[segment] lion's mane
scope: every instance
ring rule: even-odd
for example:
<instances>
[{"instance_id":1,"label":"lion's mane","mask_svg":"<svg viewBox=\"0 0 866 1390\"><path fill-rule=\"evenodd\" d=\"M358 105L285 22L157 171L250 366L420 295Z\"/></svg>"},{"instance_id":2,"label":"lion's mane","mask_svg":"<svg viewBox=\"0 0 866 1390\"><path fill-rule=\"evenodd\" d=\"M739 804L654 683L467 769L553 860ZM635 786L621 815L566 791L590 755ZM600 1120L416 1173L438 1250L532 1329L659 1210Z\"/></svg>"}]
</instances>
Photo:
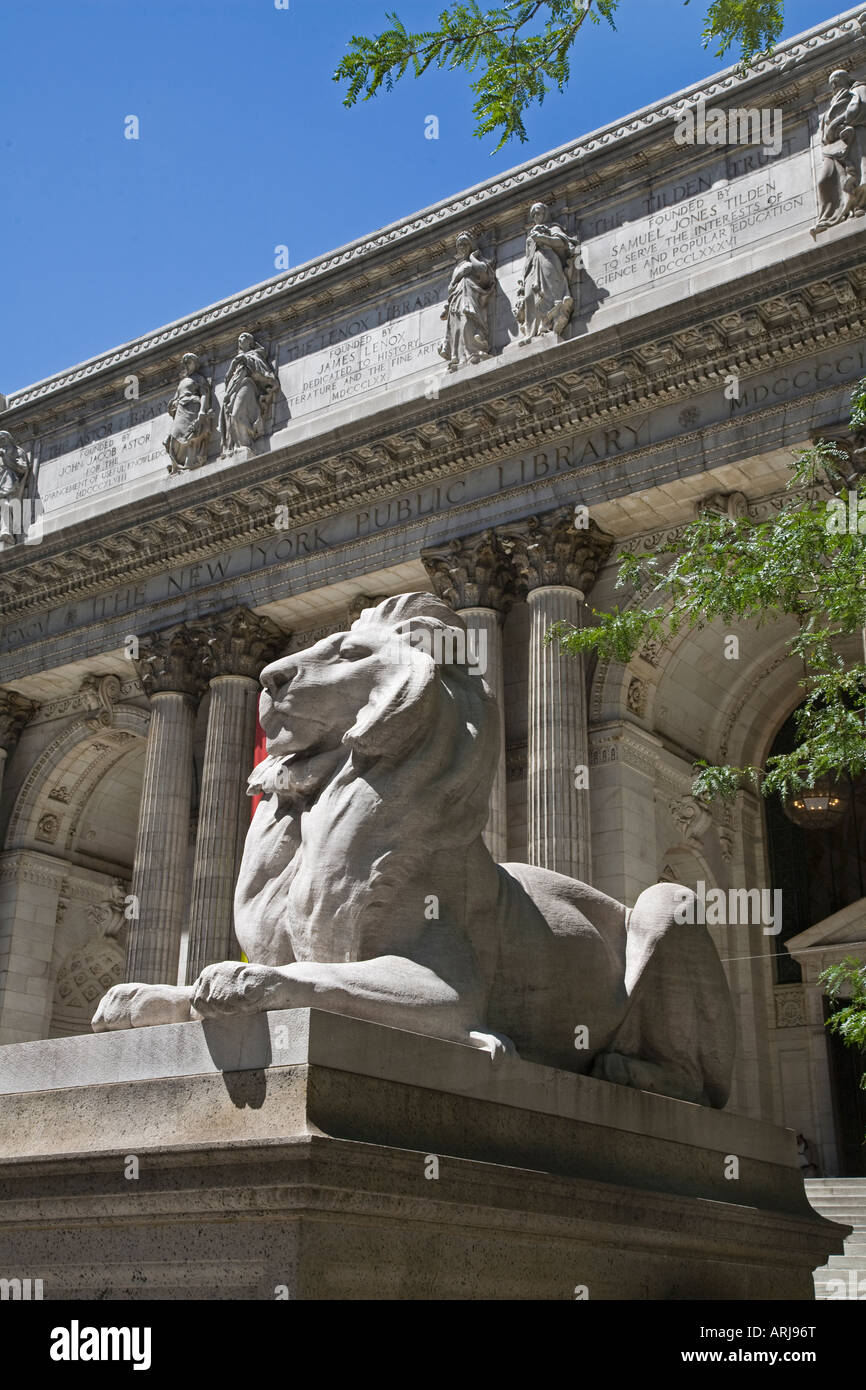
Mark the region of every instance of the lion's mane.
<instances>
[{"instance_id":1,"label":"lion's mane","mask_svg":"<svg viewBox=\"0 0 866 1390\"><path fill-rule=\"evenodd\" d=\"M437 663L428 651L449 632L465 654L466 628L461 618L432 594L393 597L362 613L350 630L381 656L381 675L336 749L267 760L254 771L249 790L265 795L249 831L235 903L237 935L251 959L280 965L295 960L337 961L367 959L394 948L396 920L424 925L424 900L438 892L433 866L442 855L467 856L467 847L479 842L488 814L489 794L497 763L499 731L493 696L485 681L464 662ZM251 955L243 937L247 922L255 953Z\"/></svg>"}]
</instances>

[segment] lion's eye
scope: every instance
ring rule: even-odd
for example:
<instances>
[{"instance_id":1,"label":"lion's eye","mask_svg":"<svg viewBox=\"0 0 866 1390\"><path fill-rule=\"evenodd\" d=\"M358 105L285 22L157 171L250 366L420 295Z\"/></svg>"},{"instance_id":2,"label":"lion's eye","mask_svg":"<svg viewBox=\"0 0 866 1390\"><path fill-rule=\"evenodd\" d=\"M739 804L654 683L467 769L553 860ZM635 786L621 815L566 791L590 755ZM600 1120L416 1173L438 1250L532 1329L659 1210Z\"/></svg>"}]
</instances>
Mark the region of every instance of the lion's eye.
<instances>
[{"instance_id":1,"label":"lion's eye","mask_svg":"<svg viewBox=\"0 0 866 1390\"><path fill-rule=\"evenodd\" d=\"M356 644L344 644L341 648L339 654L341 658L348 660L358 660L369 656L373 653L369 647Z\"/></svg>"}]
</instances>

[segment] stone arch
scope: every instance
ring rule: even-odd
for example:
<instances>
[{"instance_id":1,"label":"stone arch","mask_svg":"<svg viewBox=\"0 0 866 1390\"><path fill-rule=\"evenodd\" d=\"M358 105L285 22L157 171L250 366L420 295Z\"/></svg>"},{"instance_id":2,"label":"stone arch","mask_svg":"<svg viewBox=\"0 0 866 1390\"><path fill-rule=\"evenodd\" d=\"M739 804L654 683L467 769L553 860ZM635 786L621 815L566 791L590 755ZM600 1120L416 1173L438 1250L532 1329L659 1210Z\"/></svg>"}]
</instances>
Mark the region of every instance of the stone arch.
<instances>
[{"instance_id":1,"label":"stone arch","mask_svg":"<svg viewBox=\"0 0 866 1390\"><path fill-rule=\"evenodd\" d=\"M719 887L710 863L699 847L679 843L669 846L659 857L659 881L677 883L694 888L697 882L703 881L708 889Z\"/></svg>"},{"instance_id":2,"label":"stone arch","mask_svg":"<svg viewBox=\"0 0 866 1390\"><path fill-rule=\"evenodd\" d=\"M5 843L6 850L31 850L54 855L71 861L108 859L109 865L116 860L93 853L80 842L85 818L100 790L104 793L113 779L124 780L124 763L142 762L150 713L134 706L117 705L111 726L106 726L87 718L77 719L59 734L37 759L23 783L11 813Z\"/></svg>"},{"instance_id":3,"label":"stone arch","mask_svg":"<svg viewBox=\"0 0 866 1390\"><path fill-rule=\"evenodd\" d=\"M67 725L39 755L21 786L10 817L3 856L4 931L10 954L18 958L17 974L8 976L0 995L0 1042L88 1032L94 1008L105 989L122 978L126 925L122 920L107 933L104 928L113 895L129 893L150 712L132 705L116 705L110 723L82 716ZM19 977L27 975L26 991Z\"/></svg>"}]
</instances>

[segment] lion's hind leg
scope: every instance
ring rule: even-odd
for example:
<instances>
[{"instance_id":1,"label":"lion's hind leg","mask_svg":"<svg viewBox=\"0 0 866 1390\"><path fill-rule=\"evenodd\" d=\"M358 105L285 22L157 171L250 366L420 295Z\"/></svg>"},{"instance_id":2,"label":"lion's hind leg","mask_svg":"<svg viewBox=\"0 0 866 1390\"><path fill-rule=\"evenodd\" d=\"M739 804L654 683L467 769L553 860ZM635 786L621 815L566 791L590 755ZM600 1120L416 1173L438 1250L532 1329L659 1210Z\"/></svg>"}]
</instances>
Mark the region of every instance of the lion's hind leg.
<instances>
[{"instance_id":1,"label":"lion's hind leg","mask_svg":"<svg viewBox=\"0 0 866 1390\"><path fill-rule=\"evenodd\" d=\"M643 892L629 915L626 961L626 985L629 1001L625 1017L603 1052L594 1060L593 1076L720 1108L728 1098L734 1053L734 1017L727 981L709 932L688 910L691 891L675 884L658 884Z\"/></svg>"}]
</instances>

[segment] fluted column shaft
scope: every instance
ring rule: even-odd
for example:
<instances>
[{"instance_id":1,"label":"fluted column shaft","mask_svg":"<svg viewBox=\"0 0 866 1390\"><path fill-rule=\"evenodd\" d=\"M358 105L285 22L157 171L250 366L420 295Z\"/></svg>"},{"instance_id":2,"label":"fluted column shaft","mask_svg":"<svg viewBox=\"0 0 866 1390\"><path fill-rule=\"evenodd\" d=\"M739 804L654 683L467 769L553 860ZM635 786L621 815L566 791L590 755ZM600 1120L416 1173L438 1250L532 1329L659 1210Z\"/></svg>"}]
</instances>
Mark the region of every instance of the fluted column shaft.
<instances>
[{"instance_id":1,"label":"fluted column shaft","mask_svg":"<svg viewBox=\"0 0 866 1390\"><path fill-rule=\"evenodd\" d=\"M496 773L491 789L489 817L482 837L496 862L507 860L507 822L503 659L502 614L492 608L477 606L460 609L460 614L472 635L473 649L479 655L486 652L486 664L482 674L495 696L499 731L499 749Z\"/></svg>"},{"instance_id":2,"label":"fluted column shaft","mask_svg":"<svg viewBox=\"0 0 866 1390\"><path fill-rule=\"evenodd\" d=\"M196 713L196 700L187 693L167 690L151 693L151 712L132 886L132 892L138 900L138 918L131 923L127 957L127 980L154 983L175 983L186 898L189 830L193 765L193 747Z\"/></svg>"},{"instance_id":3,"label":"fluted column shaft","mask_svg":"<svg viewBox=\"0 0 866 1390\"><path fill-rule=\"evenodd\" d=\"M245 788L252 767L259 688L258 680L242 675L222 675L210 680L210 699L193 876L186 980L192 983L208 964L239 956L233 929L233 895L251 812Z\"/></svg>"},{"instance_id":4,"label":"fluted column shaft","mask_svg":"<svg viewBox=\"0 0 866 1390\"><path fill-rule=\"evenodd\" d=\"M527 596L531 616L529 666L529 736L528 759L529 793L529 862L587 882L591 875L589 790L576 787L577 769L588 766L588 749L584 657L563 652L558 643L545 644L545 632L557 621L580 627L583 593L572 586L555 585L535 587Z\"/></svg>"},{"instance_id":5,"label":"fluted column shaft","mask_svg":"<svg viewBox=\"0 0 866 1390\"><path fill-rule=\"evenodd\" d=\"M499 863L507 858L507 812L505 754L504 686L502 626L515 598L513 565L495 531L487 530L450 541L444 548L421 551L421 557L436 594L460 614L470 633L476 634L486 642L487 667L483 673L496 699L499 740L498 758L490 795L488 818L483 837L494 859Z\"/></svg>"}]
</instances>

